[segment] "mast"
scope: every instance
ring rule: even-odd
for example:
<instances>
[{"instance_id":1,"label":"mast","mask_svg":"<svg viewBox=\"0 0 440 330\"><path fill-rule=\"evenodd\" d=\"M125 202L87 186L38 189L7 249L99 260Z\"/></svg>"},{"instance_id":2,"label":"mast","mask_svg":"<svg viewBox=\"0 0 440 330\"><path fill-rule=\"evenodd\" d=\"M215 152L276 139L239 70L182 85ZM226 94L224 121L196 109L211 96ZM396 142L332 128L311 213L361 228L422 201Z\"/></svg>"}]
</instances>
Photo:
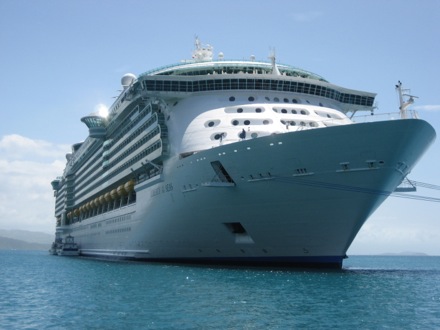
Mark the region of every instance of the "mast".
<instances>
[{"instance_id":1,"label":"mast","mask_svg":"<svg viewBox=\"0 0 440 330\"><path fill-rule=\"evenodd\" d=\"M398 84L396 85L396 89L399 95L399 105L400 115L402 119L406 119L407 117L407 108L414 103L414 98L417 98L417 96L410 95L405 93L410 91L408 90L410 89L404 89L403 90L401 81L398 81ZM404 97L409 97L406 101Z\"/></svg>"}]
</instances>

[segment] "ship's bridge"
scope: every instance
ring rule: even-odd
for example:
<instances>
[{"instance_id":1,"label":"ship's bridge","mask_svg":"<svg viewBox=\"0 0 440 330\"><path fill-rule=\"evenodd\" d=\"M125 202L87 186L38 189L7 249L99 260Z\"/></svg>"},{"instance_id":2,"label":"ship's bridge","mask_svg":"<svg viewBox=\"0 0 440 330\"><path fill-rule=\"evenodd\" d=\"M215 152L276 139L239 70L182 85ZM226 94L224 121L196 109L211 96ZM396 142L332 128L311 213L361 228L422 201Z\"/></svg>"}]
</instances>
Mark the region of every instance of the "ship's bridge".
<instances>
[{"instance_id":1,"label":"ship's bridge","mask_svg":"<svg viewBox=\"0 0 440 330\"><path fill-rule=\"evenodd\" d=\"M106 118L98 115L91 115L81 118L81 121L85 123L89 129L89 136L93 138L104 138L106 135L106 130L107 124L108 122Z\"/></svg>"}]
</instances>

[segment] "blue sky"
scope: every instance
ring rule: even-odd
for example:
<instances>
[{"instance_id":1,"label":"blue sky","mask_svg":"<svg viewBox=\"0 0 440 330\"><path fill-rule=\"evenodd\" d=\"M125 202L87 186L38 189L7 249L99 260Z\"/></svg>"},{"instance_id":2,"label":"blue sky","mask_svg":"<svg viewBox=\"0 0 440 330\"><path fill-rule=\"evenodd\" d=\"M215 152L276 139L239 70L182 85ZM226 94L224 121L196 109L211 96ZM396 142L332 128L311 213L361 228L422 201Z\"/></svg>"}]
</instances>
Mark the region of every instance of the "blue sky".
<instances>
[{"instance_id":1,"label":"blue sky","mask_svg":"<svg viewBox=\"0 0 440 330\"><path fill-rule=\"evenodd\" d=\"M440 1L386 0L352 1L182 1L86 0L64 1L47 1L2 0L0 4L0 94L1 98L0 143L0 229L25 229L54 233L53 199L50 181L61 174L71 144L84 140L88 133L85 125L80 122L81 117L95 111L100 104L111 105L120 88L120 78L127 72L138 74L154 68L190 58L195 34L204 42L214 46L214 53L223 52L226 59L242 59L254 54L257 59L265 60L274 47L279 62L293 65L316 73L338 85L377 93L377 113L396 112L398 105L394 85L399 79L419 98L413 108L418 110L420 117L428 121L440 132L440 62L439 58ZM390 197L365 225L349 250L350 254L414 251L440 256L440 204ZM439 185L440 142L436 141L409 177L414 180ZM437 191L420 189L418 195L440 197Z\"/></svg>"}]
</instances>

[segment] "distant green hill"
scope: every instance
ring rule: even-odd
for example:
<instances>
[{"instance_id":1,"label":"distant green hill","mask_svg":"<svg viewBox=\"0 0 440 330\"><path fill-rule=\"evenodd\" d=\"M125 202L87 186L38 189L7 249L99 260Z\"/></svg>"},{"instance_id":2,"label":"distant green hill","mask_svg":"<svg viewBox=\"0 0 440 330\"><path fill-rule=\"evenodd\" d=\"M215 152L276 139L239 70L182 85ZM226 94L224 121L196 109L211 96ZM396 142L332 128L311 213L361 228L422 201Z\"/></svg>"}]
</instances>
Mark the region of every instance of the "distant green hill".
<instances>
[{"instance_id":1,"label":"distant green hill","mask_svg":"<svg viewBox=\"0 0 440 330\"><path fill-rule=\"evenodd\" d=\"M50 244L35 243L23 241L5 237L0 237L0 249L5 250L5 249L10 250L47 250L50 248Z\"/></svg>"},{"instance_id":2,"label":"distant green hill","mask_svg":"<svg viewBox=\"0 0 440 330\"><path fill-rule=\"evenodd\" d=\"M46 233L29 231L21 230L6 230L0 229L0 249L6 249L29 250L48 250L50 247L54 239L54 235L51 235Z\"/></svg>"}]
</instances>

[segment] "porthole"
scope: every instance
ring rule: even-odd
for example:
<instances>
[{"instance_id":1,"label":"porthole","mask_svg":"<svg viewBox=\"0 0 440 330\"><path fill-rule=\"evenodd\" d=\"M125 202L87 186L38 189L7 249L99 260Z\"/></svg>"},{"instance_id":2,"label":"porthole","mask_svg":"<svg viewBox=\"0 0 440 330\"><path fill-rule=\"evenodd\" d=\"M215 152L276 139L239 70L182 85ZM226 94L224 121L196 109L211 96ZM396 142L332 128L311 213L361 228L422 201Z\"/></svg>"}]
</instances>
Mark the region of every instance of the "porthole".
<instances>
[{"instance_id":1,"label":"porthole","mask_svg":"<svg viewBox=\"0 0 440 330\"><path fill-rule=\"evenodd\" d=\"M220 124L220 120L216 119L214 120L210 120L206 122L205 122L204 126L208 128L209 127L214 127L219 125Z\"/></svg>"},{"instance_id":2,"label":"porthole","mask_svg":"<svg viewBox=\"0 0 440 330\"><path fill-rule=\"evenodd\" d=\"M323 107L323 105L320 101L319 106Z\"/></svg>"},{"instance_id":3,"label":"porthole","mask_svg":"<svg viewBox=\"0 0 440 330\"><path fill-rule=\"evenodd\" d=\"M229 99L229 101L233 102L234 100L235 102L235 97L233 96L232 95Z\"/></svg>"},{"instance_id":4,"label":"porthole","mask_svg":"<svg viewBox=\"0 0 440 330\"><path fill-rule=\"evenodd\" d=\"M279 98L275 97L274 100L275 102L279 102Z\"/></svg>"},{"instance_id":5,"label":"porthole","mask_svg":"<svg viewBox=\"0 0 440 330\"><path fill-rule=\"evenodd\" d=\"M280 121L284 126L286 123L286 121L284 120L280 120Z\"/></svg>"},{"instance_id":6,"label":"porthole","mask_svg":"<svg viewBox=\"0 0 440 330\"><path fill-rule=\"evenodd\" d=\"M276 108L272 108L273 111L277 113L278 113L278 110Z\"/></svg>"},{"instance_id":7,"label":"porthole","mask_svg":"<svg viewBox=\"0 0 440 330\"><path fill-rule=\"evenodd\" d=\"M302 126L306 126L306 123L302 121L303 122L300 122L301 127Z\"/></svg>"},{"instance_id":8,"label":"porthole","mask_svg":"<svg viewBox=\"0 0 440 330\"><path fill-rule=\"evenodd\" d=\"M297 110L294 109L292 110L291 111L292 114L297 114Z\"/></svg>"},{"instance_id":9,"label":"porthole","mask_svg":"<svg viewBox=\"0 0 440 330\"><path fill-rule=\"evenodd\" d=\"M266 98L265 96L266 101L270 101L270 98L266 96Z\"/></svg>"},{"instance_id":10,"label":"porthole","mask_svg":"<svg viewBox=\"0 0 440 330\"><path fill-rule=\"evenodd\" d=\"M297 99L292 99L292 103L296 103L294 104L298 103L298 100Z\"/></svg>"},{"instance_id":11,"label":"porthole","mask_svg":"<svg viewBox=\"0 0 440 330\"><path fill-rule=\"evenodd\" d=\"M269 123L269 121L268 120L264 120L263 123L264 125L268 125Z\"/></svg>"},{"instance_id":12,"label":"porthole","mask_svg":"<svg viewBox=\"0 0 440 330\"><path fill-rule=\"evenodd\" d=\"M257 138L258 136L258 134L254 132L254 133L251 134L252 139L253 138Z\"/></svg>"},{"instance_id":13,"label":"porthole","mask_svg":"<svg viewBox=\"0 0 440 330\"><path fill-rule=\"evenodd\" d=\"M286 98L284 98L284 101L285 103L289 103L289 100Z\"/></svg>"},{"instance_id":14,"label":"porthole","mask_svg":"<svg viewBox=\"0 0 440 330\"><path fill-rule=\"evenodd\" d=\"M287 110L286 109L282 109L281 112L283 113L287 113Z\"/></svg>"},{"instance_id":15,"label":"porthole","mask_svg":"<svg viewBox=\"0 0 440 330\"><path fill-rule=\"evenodd\" d=\"M331 118L330 114L327 114L327 118Z\"/></svg>"},{"instance_id":16,"label":"porthole","mask_svg":"<svg viewBox=\"0 0 440 330\"><path fill-rule=\"evenodd\" d=\"M290 121L290 125L292 126L296 126L296 122L294 121Z\"/></svg>"},{"instance_id":17,"label":"porthole","mask_svg":"<svg viewBox=\"0 0 440 330\"><path fill-rule=\"evenodd\" d=\"M306 115L307 114L305 110L301 110L300 112L302 115Z\"/></svg>"},{"instance_id":18,"label":"porthole","mask_svg":"<svg viewBox=\"0 0 440 330\"><path fill-rule=\"evenodd\" d=\"M249 98L248 96L248 101L252 102L253 101L256 99L252 96L250 96Z\"/></svg>"},{"instance_id":19,"label":"porthole","mask_svg":"<svg viewBox=\"0 0 440 330\"><path fill-rule=\"evenodd\" d=\"M317 123L313 122L311 122L309 123L310 127L317 127Z\"/></svg>"},{"instance_id":20,"label":"porthole","mask_svg":"<svg viewBox=\"0 0 440 330\"><path fill-rule=\"evenodd\" d=\"M243 109L242 108L238 108L237 111L237 113L242 113L243 111Z\"/></svg>"},{"instance_id":21,"label":"porthole","mask_svg":"<svg viewBox=\"0 0 440 330\"><path fill-rule=\"evenodd\" d=\"M244 125L249 125L250 123L250 121L249 120L245 120L244 123Z\"/></svg>"},{"instance_id":22,"label":"porthole","mask_svg":"<svg viewBox=\"0 0 440 330\"><path fill-rule=\"evenodd\" d=\"M261 113L262 111L262 109L260 108L256 108L255 111L257 113Z\"/></svg>"},{"instance_id":23,"label":"porthole","mask_svg":"<svg viewBox=\"0 0 440 330\"><path fill-rule=\"evenodd\" d=\"M237 120L233 120L232 123L235 127L236 126L239 124L239 121Z\"/></svg>"},{"instance_id":24,"label":"porthole","mask_svg":"<svg viewBox=\"0 0 440 330\"><path fill-rule=\"evenodd\" d=\"M214 135L214 139L216 140L220 140L224 138L226 135L226 133L218 133Z\"/></svg>"},{"instance_id":25,"label":"porthole","mask_svg":"<svg viewBox=\"0 0 440 330\"><path fill-rule=\"evenodd\" d=\"M305 101L309 104L311 103L307 100Z\"/></svg>"}]
</instances>

